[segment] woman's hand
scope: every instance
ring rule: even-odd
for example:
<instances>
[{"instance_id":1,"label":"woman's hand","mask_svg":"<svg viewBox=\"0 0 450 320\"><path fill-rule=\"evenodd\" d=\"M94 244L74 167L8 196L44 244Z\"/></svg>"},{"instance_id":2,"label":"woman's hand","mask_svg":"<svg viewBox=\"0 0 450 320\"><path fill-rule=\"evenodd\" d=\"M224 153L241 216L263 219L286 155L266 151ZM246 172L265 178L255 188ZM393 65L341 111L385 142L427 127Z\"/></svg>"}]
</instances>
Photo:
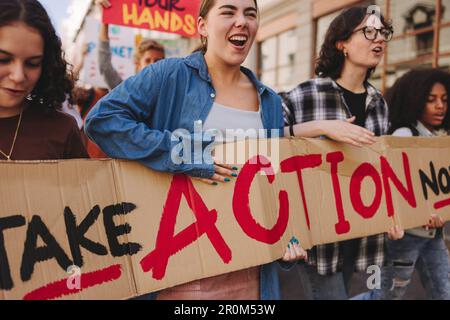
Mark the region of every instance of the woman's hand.
<instances>
[{"instance_id":1,"label":"woman's hand","mask_svg":"<svg viewBox=\"0 0 450 320\"><path fill-rule=\"evenodd\" d=\"M429 222L425 227L427 230L430 229L440 228L444 226L445 222L444 219L439 216L435 214L432 214L429 220Z\"/></svg>"},{"instance_id":2,"label":"woman's hand","mask_svg":"<svg viewBox=\"0 0 450 320\"><path fill-rule=\"evenodd\" d=\"M295 137L314 138L322 136L326 136L331 139L340 142L348 143L360 147L364 145L370 145L376 142L375 135L374 133L362 127L353 124L356 118L353 117L345 121L339 120L318 120L306 122L294 125L293 129ZM290 127L285 127L284 131L286 136L290 136Z\"/></svg>"},{"instance_id":3,"label":"woman's hand","mask_svg":"<svg viewBox=\"0 0 450 320\"><path fill-rule=\"evenodd\" d=\"M345 121L339 120L335 120L323 121L323 127L324 135L328 137L333 140L340 142L348 143L355 146L361 147L364 145L371 145L376 142L375 135L374 133L362 127L353 124L356 118L353 117Z\"/></svg>"},{"instance_id":4,"label":"woman's hand","mask_svg":"<svg viewBox=\"0 0 450 320\"><path fill-rule=\"evenodd\" d=\"M283 257L282 260L286 262L295 262L299 260L306 260L307 258L307 252L300 245L298 241L294 236L290 241Z\"/></svg>"},{"instance_id":5,"label":"woman's hand","mask_svg":"<svg viewBox=\"0 0 450 320\"><path fill-rule=\"evenodd\" d=\"M400 227L396 225L389 230L388 235L389 240L399 240L403 238L404 236L404 230L400 228Z\"/></svg>"},{"instance_id":6,"label":"woman's hand","mask_svg":"<svg viewBox=\"0 0 450 320\"><path fill-rule=\"evenodd\" d=\"M216 186L220 183L223 183L230 182L232 178L234 178L238 176L237 172L238 168L234 166L224 164L215 159L214 158L214 162L215 174L210 179L202 178L194 178L207 184Z\"/></svg>"}]
</instances>

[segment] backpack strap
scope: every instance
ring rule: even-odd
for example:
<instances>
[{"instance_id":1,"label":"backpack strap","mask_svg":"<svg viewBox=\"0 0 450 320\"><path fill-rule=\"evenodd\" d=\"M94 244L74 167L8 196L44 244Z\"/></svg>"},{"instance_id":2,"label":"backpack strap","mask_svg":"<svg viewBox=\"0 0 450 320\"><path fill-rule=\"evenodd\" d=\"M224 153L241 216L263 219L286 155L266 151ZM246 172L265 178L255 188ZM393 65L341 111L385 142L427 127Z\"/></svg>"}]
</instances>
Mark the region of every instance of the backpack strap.
<instances>
[{"instance_id":1,"label":"backpack strap","mask_svg":"<svg viewBox=\"0 0 450 320\"><path fill-rule=\"evenodd\" d=\"M413 136L420 136L420 134L416 127L411 124L408 127L411 131L413 134Z\"/></svg>"}]
</instances>

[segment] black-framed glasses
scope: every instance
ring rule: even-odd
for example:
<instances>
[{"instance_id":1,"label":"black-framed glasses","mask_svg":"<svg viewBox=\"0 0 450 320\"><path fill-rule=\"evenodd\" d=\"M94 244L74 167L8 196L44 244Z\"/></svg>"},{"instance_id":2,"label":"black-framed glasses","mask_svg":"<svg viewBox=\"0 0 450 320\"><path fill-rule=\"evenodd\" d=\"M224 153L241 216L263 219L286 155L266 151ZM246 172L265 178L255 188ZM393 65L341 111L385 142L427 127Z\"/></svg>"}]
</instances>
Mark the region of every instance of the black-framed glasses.
<instances>
[{"instance_id":1,"label":"black-framed glasses","mask_svg":"<svg viewBox=\"0 0 450 320\"><path fill-rule=\"evenodd\" d=\"M353 33L358 33L356 32L362 31L366 39L372 41L376 40L379 34L381 35L384 41L384 42L388 42L392 40L393 36L393 31L392 29L384 28L378 29L374 27L367 26L353 31Z\"/></svg>"}]
</instances>

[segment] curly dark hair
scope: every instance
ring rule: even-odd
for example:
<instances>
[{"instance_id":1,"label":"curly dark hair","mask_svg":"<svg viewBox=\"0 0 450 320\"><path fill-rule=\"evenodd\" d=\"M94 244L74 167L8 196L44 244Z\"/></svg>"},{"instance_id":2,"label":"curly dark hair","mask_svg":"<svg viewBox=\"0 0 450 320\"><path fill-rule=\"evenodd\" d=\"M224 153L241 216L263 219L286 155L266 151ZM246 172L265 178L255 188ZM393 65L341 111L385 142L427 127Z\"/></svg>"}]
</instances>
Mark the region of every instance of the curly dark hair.
<instances>
[{"instance_id":1,"label":"curly dark hair","mask_svg":"<svg viewBox=\"0 0 450 320\"><path fill-rule=\"evenodd\" d=\"M325 36L325 39L320 52L319 57L316 62L315 72L317 76L324 77L329 77L335 80L340 77L344 66L345 58L344 54L335 45L340 41L346 41L351 37L355 28L363 22L367 15L367 7L353 7L343 11L333 20L328 29ZM384 19L381 15L381 21L384 26L392 30L392 24ZM375 67L368 70L365 81L367 81L375 70Z\"/></svg>"},{"instance_id":2,"label":"curly dark hair","mask_svg":"<svg viewBox=\"0 0 450 320\"><path fill-rule=\"evenodd\" d=\"M450 74L444 71L437 69L425 68L412 70L407 73L397 80L393 86L386 92L386 98L389 108L389 118L390 124L389 135L399 128L415 126L422 115L425 109L430 92L435 84L440 83L446 88L447 94L450 93ZM446 116L440 129L450 130L450 112L447 112Z\"/></svg>"},{"instance_id":3,"label":"curly dark hair","mask_svg":"<svg viewBox=\"0 0 450 320\"><path fill-rule=\"evenodd\" d=\"M46 11L39 1L35 0L0 0L0 27L6 26L16 22L22 22L28 26L37 30L43 38L44 44L44 55L42 65L42 72L39 80L31 93L30 98L32 105L44 109L48 111L61 109L63 102L67 99L72 100L73 78L72 74L68 70L62 47L61 41L57 34Z\"/></svg>"}]
</instances>

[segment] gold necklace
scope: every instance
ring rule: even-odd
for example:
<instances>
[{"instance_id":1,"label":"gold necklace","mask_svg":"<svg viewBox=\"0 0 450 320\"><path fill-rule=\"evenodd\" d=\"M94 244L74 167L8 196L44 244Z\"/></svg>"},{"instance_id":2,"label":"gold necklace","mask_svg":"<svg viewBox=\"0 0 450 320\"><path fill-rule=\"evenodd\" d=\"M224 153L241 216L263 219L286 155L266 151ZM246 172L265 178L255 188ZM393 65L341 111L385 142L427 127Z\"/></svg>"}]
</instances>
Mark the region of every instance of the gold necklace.
<instances>
[{"instance_id":1,"label":"gold necklace","mask_svg":"<svg viewBox=\"0 0 450 320\"><path fill-rule=\"evenodd\" d=\"M15 134L13 140L13 141L9 154L4 153L0 148L0 153L5 157L7 161L11 161L11 156L13 152L15 144L17 137L21 122L22 119L23 109L20 114L18 123L16 129Z\"/></svg>"}]
</instances>

